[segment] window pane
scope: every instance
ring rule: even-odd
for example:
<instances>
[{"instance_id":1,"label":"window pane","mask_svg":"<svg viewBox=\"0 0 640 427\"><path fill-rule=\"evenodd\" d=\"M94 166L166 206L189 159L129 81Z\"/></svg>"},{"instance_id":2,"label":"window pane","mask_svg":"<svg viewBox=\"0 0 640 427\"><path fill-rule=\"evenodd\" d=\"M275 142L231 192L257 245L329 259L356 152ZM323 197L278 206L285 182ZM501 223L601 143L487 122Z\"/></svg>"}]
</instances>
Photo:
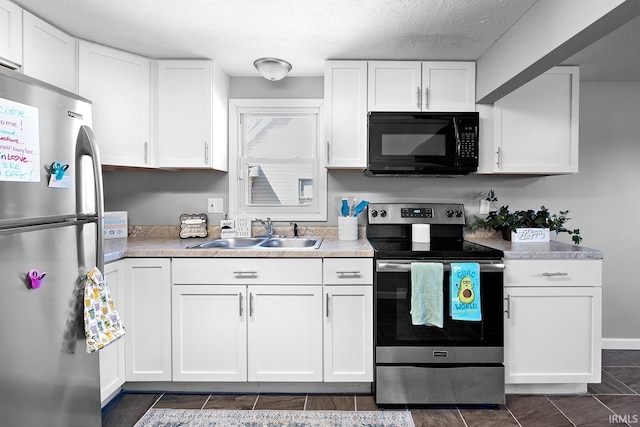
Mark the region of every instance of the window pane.
<instances>
[{"instance_id":1,"label":"window pane","mask_svg":"<svg viewBox=\"0 0 640 427\"><path fill-rule=\"evenodd\" d=\"M300 157L309 158L314 156L313 148L315 144L317 132L317 116L302 115L298 116L289 114L284 116L246 114L243 119L244 145L244 152L243 157L250 158L285 158Z\"/></svg>"},{"instance_id":2,"label":"window pane","mask_svg":"<svg viewBox=\"0 0 640 427\"><path fill-rule=\"evenodd\" d=\"M247 162L248 178L247 205L263 205L278 206L287 205L292 206L309 205L313 203L313 164L309 162L292 163L264 162Z\"/></svg>"}]
</instances>

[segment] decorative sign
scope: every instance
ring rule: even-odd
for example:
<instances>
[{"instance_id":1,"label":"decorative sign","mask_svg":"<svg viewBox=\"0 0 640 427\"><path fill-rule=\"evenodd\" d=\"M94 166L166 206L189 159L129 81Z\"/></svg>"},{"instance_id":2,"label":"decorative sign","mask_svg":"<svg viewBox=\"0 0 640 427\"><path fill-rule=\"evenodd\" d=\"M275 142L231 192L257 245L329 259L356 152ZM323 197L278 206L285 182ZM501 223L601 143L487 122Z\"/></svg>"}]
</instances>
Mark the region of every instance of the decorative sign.
<instances>
[{"instance_id":1,"label":"decorative sign","mask_svg":"<svg viewBox=\"0 0 640 427\"><path fill-rule=\"evenodd\" d=\"M511 241L519 243L528 242L550 242L550 229L534 228L517 228L515 233L512 231L511 237Z\"/></svg>"},{"instance_id":2,"label":"decorative sign","mask_svg":"<svg viewBox=\"0 0 640 427\"><path fill-rule=\"evenodd\" d=\"M0 181L40 182L40 154L38 109L31 106L0 98Z\"/></svg>"}]
</instances>

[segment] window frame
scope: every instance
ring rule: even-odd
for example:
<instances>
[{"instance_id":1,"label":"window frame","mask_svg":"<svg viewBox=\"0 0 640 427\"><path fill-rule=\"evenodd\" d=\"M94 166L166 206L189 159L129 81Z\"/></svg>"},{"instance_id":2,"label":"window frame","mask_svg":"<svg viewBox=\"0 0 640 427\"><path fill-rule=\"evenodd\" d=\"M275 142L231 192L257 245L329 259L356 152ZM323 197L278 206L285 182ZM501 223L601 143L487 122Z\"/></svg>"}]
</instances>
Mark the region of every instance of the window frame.
<instances>
[{"instance_id":1,"label":"window frame","mask_svg":"<svg viewBox=\"0 0 640 427\"><path fill-rule=\"evenodd\" d=\"M229 99L229 213L231 217L270 218L276 221L327 221L327 189L326 146L324 142L324 99ZM246 204L244 196L246 189L243 184L247 178L243 164L250 160L257 160L242 157L242 127L241 118L244 114L255 113L294 113L304 113L316 115L317 119L316 128L316 139L311 158L298 158L301 163L307 163L312 159L313 183L313 203L309 205L291 206L250 206ZM265 158L265 162L296 162L297 158Z\"/></svg>"}]
</instances>

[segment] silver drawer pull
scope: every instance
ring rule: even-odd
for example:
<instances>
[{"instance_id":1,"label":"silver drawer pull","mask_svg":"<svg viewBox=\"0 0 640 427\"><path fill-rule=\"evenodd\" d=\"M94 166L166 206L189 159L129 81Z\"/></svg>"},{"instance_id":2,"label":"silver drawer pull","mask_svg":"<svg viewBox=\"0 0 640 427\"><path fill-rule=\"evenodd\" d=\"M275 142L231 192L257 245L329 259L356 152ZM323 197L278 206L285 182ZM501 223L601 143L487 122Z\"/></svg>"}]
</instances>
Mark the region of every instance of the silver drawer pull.
<instances>
[{"instance_id":1,"label":"silver drawer pull","mask_svg":"<svg viewBox=\"0 0 640 427\"><path fill-rule=\"evenodd\" d=\"M556 277L563 276L567 276L570 274L563 272L556 272L552 273L546 272L542 274L542 275L546 277Z\"/></svg>"},{"instance_id":2,"label":"silver drawer pull","mask_svg":"<svg viewBox=\"0 0 640 427\"><path fill-rule=\"evenodd\" d=\"M357 276L361 275L361 272L358 270L347 270L345 271L336 271L337 275L344 276L348 276L346 275L353 276Z\"/></svg>"},{"instance_id":3,"label":"silver drawer pull","mask_svg":"<svg viewBox=\"0 0 640 427\"><path fill-rule=\"evenodd\" d=\"M256 271L234 271L232 272L234 275L241 276L245 276L249 275L252 276L256 276L258 272Z\"/></svg>"}]
</instances>

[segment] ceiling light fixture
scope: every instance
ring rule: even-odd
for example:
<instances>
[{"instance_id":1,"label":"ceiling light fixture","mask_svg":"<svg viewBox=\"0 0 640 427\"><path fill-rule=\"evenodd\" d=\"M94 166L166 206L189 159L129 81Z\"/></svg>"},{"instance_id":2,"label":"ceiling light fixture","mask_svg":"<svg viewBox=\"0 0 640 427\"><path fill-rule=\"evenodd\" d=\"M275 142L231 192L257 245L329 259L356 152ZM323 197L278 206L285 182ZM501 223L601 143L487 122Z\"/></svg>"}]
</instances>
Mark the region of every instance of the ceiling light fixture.
<instances>
[{"instance_id":1,"label":"ceiling light fixture","mask_svg":"<svg viewBox=\"0 0 640 427\"><path fill-rule=\"evenodd\" d=\"M281 59L275 58L267 57L265 58L261 58L254 61L254 66L259 70L263 77L269 80L273 81L277 81L283 79L292 68L292 65L288 62Z\"/></svg>"}]
</instances>

